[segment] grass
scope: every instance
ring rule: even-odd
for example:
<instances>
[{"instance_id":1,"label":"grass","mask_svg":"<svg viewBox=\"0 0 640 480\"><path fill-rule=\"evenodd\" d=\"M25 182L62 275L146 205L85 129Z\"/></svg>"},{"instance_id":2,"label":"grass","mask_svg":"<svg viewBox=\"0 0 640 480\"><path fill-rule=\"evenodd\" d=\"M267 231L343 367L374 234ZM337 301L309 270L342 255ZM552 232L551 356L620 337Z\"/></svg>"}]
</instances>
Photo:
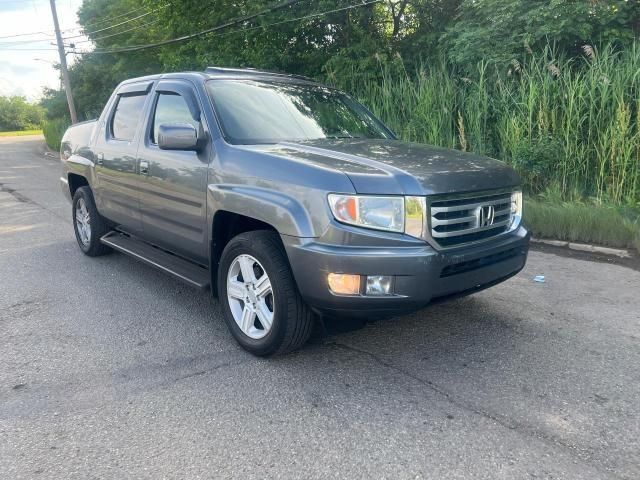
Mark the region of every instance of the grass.
<instances>
[{"instance_id":1,"label":"grass","mask_svg":"<svg viewBox=\"0 0 640 480\"><path fill-rule=\"evenodd\" d=\"M30 130L16 131L0 132L0 137L19 136L41 135L44 132L40 129L34 129Z\"/></svg>"},{"instance_id":2,"label":"grass","mask_svg":"<svg viewBox=\"0 0 640 480\"><path fill-rule=\"evenodd\" d=\"M623 52L607 47L600 49L584 46L582 58L568 59L556 55L551 47L520 62L514 59L509 65L488 65L482 62L468 75L460 74L444 60L432 59L410 72L400 58L379 64L378 74L360 72L355 67L351 75L341 75L339 86L353 93L368 106L403 139L484 154L507 161L520 172L527 190L535 194L553 185L566 197L577 190L585 197L595 197L599 202L619 205L640 203L640 58L640 41Z\"/></svg>"},{"instance_id":3,"label":"grass","mask_svg":"<svg viewBox=\"0 0 640 480\"><path fill-rule=\"evenodd\" d=\"M352 92L403 139L483 154L506 161L518 170L528 195L524 217L536 236L620 247L634 247L640 251L640 41L622 52L612 47L596 48L584 45L582 58L567 59L557 55L550 47L519 62L514 59L507 65L478 64L474 72L462 75L443 59L430 59L410 72L400 57L390 61L380 61L378 73L363 72L354 67L352 74L338 77L327 71L329 79L341 78L337 86Z\"/></svg>"},{"instance_id":4,"label":"grass","mask_svg":"<svg viewBox=\"0 0 640 480\"><path fill-rule=\"evenodd\" d=\"M52 150L59 151L60 149L60 143L63 136L70 123L67 119L62 118L62 119L45 120L43 127L43 133L47 144Z\"/></svg>"},{"instance_id":5,"label":"grass","mask_svg":"<svg viewBox=\"0 0 640 480\"><path fill-rule=\"evenodd\" d=\"M566 202L552 201L541 198L526 198L524 209L524 223L531 230L534 237L555 239L585 243L590 243L621 248L634 248L640 253L640 211L633 209L623 209L613 206L575 202Z\"/></svg>"}]
</instances>

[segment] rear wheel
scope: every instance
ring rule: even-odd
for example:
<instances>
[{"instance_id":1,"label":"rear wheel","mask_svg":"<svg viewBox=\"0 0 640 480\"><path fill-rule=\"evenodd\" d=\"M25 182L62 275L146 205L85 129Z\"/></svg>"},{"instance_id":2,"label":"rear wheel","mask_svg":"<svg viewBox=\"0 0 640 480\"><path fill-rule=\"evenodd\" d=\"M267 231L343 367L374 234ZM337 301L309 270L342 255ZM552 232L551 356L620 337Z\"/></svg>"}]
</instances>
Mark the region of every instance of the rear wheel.
<instances>
[{"instance_id":1,"label":"rear wheel","mask_svg":"<svg viewBox=\"0 0 640 480\"><path fill-rule=\"evenodd\" d=\"M80 187L76 191L73 197L72 208L72 213L75 235L80 248L87 256L99 256L111 252L110 248L100 242L100 238L110 230L108 223L98 212L96 208L92 193L89 187Z\"/></svg>"},{"instance_id":2,"label":"rear wheel","mask_svg":"<svg viewBox=\"0 0 640 480\"><path fill-rule=\"evenodd\" d=\"M242 347L255 355L266 356L286 353L302 346L310 336L313 325L313 314L299 295L285 252L276 232L261 230L240 234L229 242L222 253L218 273L218 295L222 305L225 320L232 334Z\"/></svg>"}]
</instances>

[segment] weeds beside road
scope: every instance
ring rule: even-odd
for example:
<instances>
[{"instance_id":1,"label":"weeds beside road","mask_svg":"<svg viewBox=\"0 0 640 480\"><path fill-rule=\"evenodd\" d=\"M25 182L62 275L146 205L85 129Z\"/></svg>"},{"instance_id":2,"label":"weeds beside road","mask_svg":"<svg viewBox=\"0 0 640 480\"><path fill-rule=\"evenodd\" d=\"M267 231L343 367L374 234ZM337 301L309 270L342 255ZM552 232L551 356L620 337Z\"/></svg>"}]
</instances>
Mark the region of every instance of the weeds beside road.
<instances>
[{"instance_id":1,"label":"weeds beside road","mask_svg":"<svg viewBox=\"0 0 640 480\"><path fill-rule=\"evenodd\" d=\"M0 132L0 137L8 137L21 136L42 135L43 133L44 132L40 129L31 129L33 130L12 131L8 131Z\"/></svg>"}]
</instances>

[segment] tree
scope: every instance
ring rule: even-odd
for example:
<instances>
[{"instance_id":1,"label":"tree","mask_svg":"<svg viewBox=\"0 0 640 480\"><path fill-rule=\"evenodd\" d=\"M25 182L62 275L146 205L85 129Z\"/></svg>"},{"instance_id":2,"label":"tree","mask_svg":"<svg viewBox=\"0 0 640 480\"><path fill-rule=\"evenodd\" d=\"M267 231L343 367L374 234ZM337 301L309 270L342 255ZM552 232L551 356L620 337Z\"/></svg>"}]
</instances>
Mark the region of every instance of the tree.
<instances>
[{"instance_id":1,"label":"tree","mask_svg":"<svg viewBox=\"0 0 640 480\"><path fill-rule=\"evenodd\" d=\"M529 51L540 51L550 43L561 53L571 56L579 55L584 44L591 45L613 43L624 46L634 39L634 26L640 15L640 2L618 0L464 0L459 9L459 16L448 30L444 39L444 49L449 59L464 69L472 68L480 61L493 62L505 67L515 59L520 61Z\"/></svg>"},{"instance_id":2,"label":"tree","mask_svg":"<svg viewBox=\"0 0 640 480\"><path fill-rule=\"evenodd\" d=\"M43 109L38 105L28 103L25 97L18 96L6 97L0 96L0 131L16 131L39 128L42 124L44 113Z\"/></svg>"}]
</instances>

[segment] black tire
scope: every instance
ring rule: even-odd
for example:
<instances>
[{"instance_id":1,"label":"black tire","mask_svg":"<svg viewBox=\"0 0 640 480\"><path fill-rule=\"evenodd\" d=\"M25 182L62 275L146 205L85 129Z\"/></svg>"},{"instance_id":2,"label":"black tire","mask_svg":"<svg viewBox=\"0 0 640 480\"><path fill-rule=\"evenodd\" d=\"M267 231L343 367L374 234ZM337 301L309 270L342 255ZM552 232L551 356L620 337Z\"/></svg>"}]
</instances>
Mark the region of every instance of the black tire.
<instances>
[{"instance_id":1,"label":"black tire","mask_svg":"<svg viewBox=\"0 0 640 480\"><path fill-rule=\"evenodd\" d=\"M233 238L226 246L221 256L218 272L218 297L221 303L225 321L233 336L244 349L257 356L268 356L284 354L300 348L310 337L314 324L313 313L300 296L285 252L277 232L264 230L243 233ZM232 264L239 255L250 255L260 263L271 282L273 299L273 321L270 329L265 337L258 339L252 338L243 332L234 319L227 293L227 275Z\"/></svg>"},{"instance_id":2,"label":"black tire","mask_svg":"<svg viewBox=\"0 0 640 480\"><path fill-rule=\"evenodd\" d=\"M111 252L111 248L101 243L100 238L111 230L108 221L98 213L93 196L90 188L85 186L77 189L73 197L72 206L72 217L74 230L77 242L81 250L87 255L93 257L104 255ZM88 223L90 227L90 231L88 235L88 239L81 234L78 220L77 219L77 210L79 202L83 202L88 212Z\"/></svg>"}]
</instances>

